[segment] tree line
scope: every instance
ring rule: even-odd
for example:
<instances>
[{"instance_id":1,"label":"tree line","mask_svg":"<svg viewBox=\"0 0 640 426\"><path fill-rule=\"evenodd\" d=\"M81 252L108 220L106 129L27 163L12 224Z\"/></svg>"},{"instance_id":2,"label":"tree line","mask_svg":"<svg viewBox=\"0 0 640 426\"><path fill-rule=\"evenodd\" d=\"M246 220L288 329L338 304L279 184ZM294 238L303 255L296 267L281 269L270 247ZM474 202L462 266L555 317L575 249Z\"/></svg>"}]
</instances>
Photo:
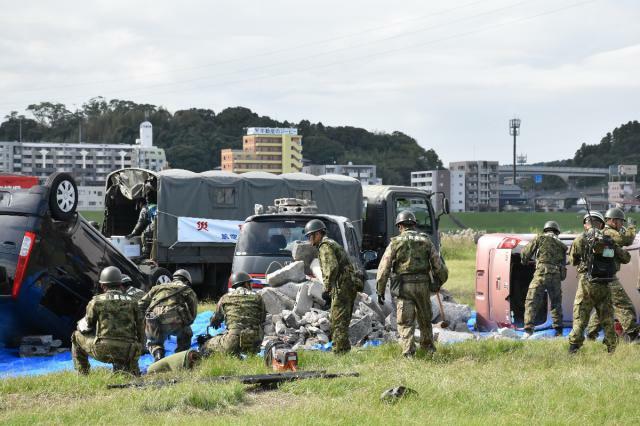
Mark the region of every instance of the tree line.
<instances>
[{"instance_id":1,"label":"tree line","mask_svg":"<svg viewBox=\"0 0 640 426\"><path fill-rule=\"evenodd\" d=\"M62 103L42 102L28 106L23 115L13 110L0 125L0 140L42 141L68 143L82 142L132 144L139 135L139 124L146 119L153 124L154 145L164 148L171 167L200 172L220 166L220 150L224 148L241 149L244 132L246 127L296 127L303 138L303 157L315 164L345 164L350 161L354 164L375 164L379 175L386 184L408 185L410 181L410 171L442 168L442 163L434 149L425 150L411 137L399 131L389 133L368 131L364 129L348 126L334 127L303 120L298 123L276 120L266 116L261 116L245 107L229 107L217 113L209 109L193 108L171 112L161 106L135 103L131 101L97 97L91 99L73 112Z\"/></svg>"}]
</instances>

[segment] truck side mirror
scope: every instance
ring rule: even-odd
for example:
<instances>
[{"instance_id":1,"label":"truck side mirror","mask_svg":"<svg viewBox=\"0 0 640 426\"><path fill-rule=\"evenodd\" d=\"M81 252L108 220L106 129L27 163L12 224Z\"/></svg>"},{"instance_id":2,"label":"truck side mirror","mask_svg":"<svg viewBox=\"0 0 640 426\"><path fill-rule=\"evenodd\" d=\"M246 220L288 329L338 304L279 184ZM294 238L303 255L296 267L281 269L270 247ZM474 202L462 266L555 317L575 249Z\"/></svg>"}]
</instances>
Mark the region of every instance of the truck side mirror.
<instances>
[{"instance_id":1,"label":"truck side mirror","mask_svg":"<svg viewBox=\"0 0 640 426\"><path fill-rule=\"evenodd\" d=\"M450 212L450 207L448 198L444 197L446 198L443 198L443 214L449 214Z\"/></svg>"}]
</instances>

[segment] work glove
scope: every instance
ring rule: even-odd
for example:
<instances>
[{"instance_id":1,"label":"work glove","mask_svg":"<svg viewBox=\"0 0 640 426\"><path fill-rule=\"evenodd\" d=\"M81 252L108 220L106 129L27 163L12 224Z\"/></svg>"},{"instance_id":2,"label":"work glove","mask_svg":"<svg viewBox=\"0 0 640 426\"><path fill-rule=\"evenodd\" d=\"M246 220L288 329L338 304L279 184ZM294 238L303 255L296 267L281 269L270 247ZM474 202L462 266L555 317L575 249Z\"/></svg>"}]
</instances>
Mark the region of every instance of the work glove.
<instances>
[{"instance_id":1,"label":"work glove","mask_svg":"<svg viewBox=\"0 0 640 426\"><path fill-rule=\"evenodd\" d=\"M385 296L380 294L379 293L377 297L378 299L378 304L380 305L384 305L385 301Z\"/></svg>"},{"instance_id":2,"label":"work glove","mask_svg":"<svg viewBox=\"0 0 640 426\"><path fill-rule=\"evenodd\" d=\"M330 306L331 304L331 293L327 291L323 291L322 296L323 301L325 302L326 306Z\"/></svg>"}]
</instances>

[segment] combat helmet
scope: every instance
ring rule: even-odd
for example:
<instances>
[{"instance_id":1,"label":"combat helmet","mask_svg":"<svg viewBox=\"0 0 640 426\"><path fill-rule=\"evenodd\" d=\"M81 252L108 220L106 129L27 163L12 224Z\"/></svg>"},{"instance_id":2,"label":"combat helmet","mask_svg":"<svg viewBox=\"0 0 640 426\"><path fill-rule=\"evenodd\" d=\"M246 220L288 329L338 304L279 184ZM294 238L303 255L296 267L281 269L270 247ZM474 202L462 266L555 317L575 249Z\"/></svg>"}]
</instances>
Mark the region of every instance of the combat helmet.
<instances>
[{"instance_id":1,"label":"combat helmet","mask_svg":"<svg viewBox=\"0 0 640 426\"><path fill-rule=\"evenodd\" d=\"M122 284L122 274L119 268L114 266L110 266L105 268L101 271L99 279L99 284L107 286L118 286Z\"/></svg>"},{"instance_id":2,"label":"combat helmet","mask_svg":"<svg viewBox=\"0 0 640 426\"><path fill-rule=\"evenodd\" d=\"M619 208L611 208L606 211L605 215L605 219L618 219L625 220L625 214L623 210Z\"/></svg>"},{"instance_id":3,"label":"combat helmet","mask_svg":"<svg viewBox=\"0 0 640 426\"><path fill-rule=\"evenodd\" d=\"M231 284L232 284L232 288L235 288L244 284L251 281L251 277L246 272L240 271L239 272L233 273L230 278Z\"/></svg>"},{"instance_id":4,"label":"combat helmet","mask_svg":"<svg viewBox=\"0 0 640 426\"><path fill-rule=\"evenodd\" d=\"M589 220L590 216L593 220L593 218L597 219L603 223L604 225L605 221L605 220L603 216L600 212L596 211L591 211L591 212L584 215L583 219L583 223L585 223Z\"/></svg>"},{"instance_id":5,"label":"combat helmet","mask_svg":"<svg viewBox=\"0 0 640 426\"><path fill-rule=\"evenodd\" d=\"M122 276L121 283L126 286L132 284L132 280L131 277L125 274L122 274Z\"/></svg>"},{"instance_id":6,"label":"combat helmet","mask_svg":"<svg viewBox=\"0 0 640 426\"><path fill-rule=\"evenodd\" d=\"M304 232L305 236L309 236L311 234L315 232L322 231L326 231L326 225L321 220L317 219L312 219L305 225Z\"/></svg>"},{"instance_id":7,"label":"combat helmet","mask_svg":"<svg viewBox=\"0 0 640 426\"><path fill-rule=\"evenodd\" d=\"M189 285L191 284L192 280L190 273L187 270L183 269L179 269L174 272L173 277L172 275L173 280L179 280Z\"/></svg>"},{"instance_id":8,"label":"combat helmet","mask_svg":"<svg viewBox=\"0 0 640 426\"><path fill-rule=\"evenodd\" d=\"M561 233L560 232L560 229L558 223L554 221L547 221L544 225L543 232L552 231L557 234Z\"/></svg>"},{"instance_id":9,"label":"combat helmet","mask_svg":"<svg viewBox=\"0 0 640 426\"><path fill-rule=\"evenodd\" d=\"M412 211L408 210L404 210L399 213L398 214L395 221L395 225L397 226L401 224L407 224L413 226L417 225L417 220L415 215Z\"/></svg>"}]
</instances>

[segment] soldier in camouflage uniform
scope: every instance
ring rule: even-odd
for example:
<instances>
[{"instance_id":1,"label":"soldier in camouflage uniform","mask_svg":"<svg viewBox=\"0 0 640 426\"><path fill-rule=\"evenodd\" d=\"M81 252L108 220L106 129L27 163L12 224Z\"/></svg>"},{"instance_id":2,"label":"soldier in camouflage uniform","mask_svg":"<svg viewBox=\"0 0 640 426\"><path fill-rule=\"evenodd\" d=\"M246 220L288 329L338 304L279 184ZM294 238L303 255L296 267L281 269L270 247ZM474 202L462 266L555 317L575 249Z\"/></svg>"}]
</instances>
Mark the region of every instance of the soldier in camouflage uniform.
<instances>
[{"instance_id":1,"label":"soldier in camouflage uniform","mask_svg":"<svg viewBox=\"0 0 640 426\"><path fill-rule=\"evenodd\" d=\"M633 304L617 278L609 284L615 316L619 321L626 338L631 341L637 340L639 336L640 328L636 321L636 312ZM626 228L623 226L625 219L625 214L620 208L611 208L605 214L605 220L604 235L610 236L619 246L624 247L632 244L636 235L636 227L632 224ZM587 330L588 338L592 339L596 338L601 328L598 315L595 312L591 317ZM618 271L621 265L617 263L616 267Z\"/></svg>"},{"instance_id":2,"label":"soldier in camouflage uniform","mask_svg":"<svg viewBox=\"0 0 640 426\"><path fill-rule=\"evenodd\" d=\"M541 306L546 303L545 289L551 303L551 315L556 336L562 336L563 327L562 308L562 295L561 282L566 274L566 257L567 247L559 239L560 230L558 224L553 221L549 221L544 224L543 233L539 234L524 247L521 253L521 262L526 265L535 255L536 259L536 267L534 275L529 287L525 302L524 331L529 336L533 333L535 316Z\"/></svg>"},{"instance_id":3,"label":"soldier in camouflage uniform","mask_svg":"<svg viewBox=\"0 0 640 426\"><path fill-rule=\"evenodd\" d=\"M126 236L127 240L137 236L141 236L142 244L142 255L146 257L150 257L153 243L153 235L156 227L157 205L157 197L156 190L150 182L147 182L144 187L145 198L145 202L140 210L138 220L134 228L130 234Z\"/></svg>"},{"instance_id":4,"label":"soldier in camouflage uniform","mask_svg":"<svg viewBox=\"0 0 640 426\"><path fill-rule=\"evenodd\" d=\"M127 275L122 274L122 284L125 289L125 294L131 297L137 302L145 295L144 291L132 285L132 279Z\"/></svg>"},{"instance_id":5,"label":"soldier in camouflage uniform","mask_svg":"<svg viewBox=\"0 0 640 426\"><path fill-rule=\"evenodd\" d=\"M191 277L188 271L182 269L176 271L173 275L173 281L169 283L156 285L138 302L139 307L145 314L145 330L147 338L147 348L157 361L163 358L165 353L164 342L169 335L175 335L177 339L176 353L190 348L192 333L191 326L197 314L197 297L195 293L190 287Z\"/></svg>"},{"instance_id":6,"label":"soldier in camouflage uniform","mask_svg":"<svg viewBox=\"0 0 640 426\"><path fill-rule=\"evenodd\" d=\"M595 245L592 241L602 240L602 228L604 224L604 217L598 212L592 212L584 217L583 221L585 232L575 239L569 251L569 259L572 265L577 267L579 281L574 303L573 314L573 328L569 336L569 353L576 353L585 341L584 332L587 326L590 313L594 307L598 315L605 334L603 342L612 353L617 345L617 338L613 324L613 308L611 300L611 292L608 286L610 279L594 278L589 271L589 262L594 263L595 256L601 256L605 253L595 254ZM613 242L614 259L621 263L628 263L630 259L630 254Z\"/></svg>"},{"instance_id":7,"label":"soldier in camouflage uniform","mask_svg":"<svg viewBox=\"0 0 640 426\"><path fill-rule=\"evenodd\" d=\"M205 356L215 352L238 355L242 353L251 353L255 354L259 352L263 337L263 330L262 326L266 318L266 309L261 295L252 291L250 276L244 272L238 272L231 275L232 289L219 300L216 311L211 320L211 326L218 329L225 320L227 330L223 334L215 336L205 342L202 351Z\"/></svg>"},{"instance_id":8,"label":"soldier in camouflage uniform","mask_svg":"<svg viewBox=\"0 0 640 426\"><path fill-rule=\"evenodd\" d=\"M142 316L134 300L125 294L121 281L121 274L118 268L112 266L104 269L101 273L99 282L104 293L96 296L88 303L85 317L78 322L78 330L73 333L71 338L72 346L72 355L74 366L79 373L87 375L90 370L88 356L105 363L112 363L114 371L126 371L135 375L139 375L138 359L142 351L142 343L144 332Z\"/></svg>"},{"instance_id":9,"label":"soldier in camouflage uniform","mask_svg":"<svg viewBox=\"0 0 640 426\"><path fill-rule=\"evenodd\" d=\"M431 320L432 316L430 297L431 291L438 292L441 285L445 283L448 277L448 269L427 234L416 232L415 227L417 222L415 216L411 211L406 210L399 213L396 219L396 224L399 228L400 234L392 239L383 256L378 268L377 279L378 302L383 305L385 298L385 292L388 279L391 274L391 294L397 298L397 325L404 357L412 357L415 353L416 348L414 337L416 318L420 331L420 347L429 352L435 352L433 340Z\"/></svg>"},{"instance_id":10,"label":"soldier in camouflage uniform","mask_svg":"<svg viewBox=\"0 0 640 426\"><path fill-rule=\"evenodd\" d=\"M340 244L326 236L326 227L320 219L312 219L305 225L305 235L318 250L324 288L323 299L330 302L331 309L330 313L331 331L331 336L333 343L332 351L337 354L342 354L351 350L351 344L349 338L349 329L354 304L357 292L364 290L364 283L358 276L346 252Z\"/></svg>"}]
</instances>

